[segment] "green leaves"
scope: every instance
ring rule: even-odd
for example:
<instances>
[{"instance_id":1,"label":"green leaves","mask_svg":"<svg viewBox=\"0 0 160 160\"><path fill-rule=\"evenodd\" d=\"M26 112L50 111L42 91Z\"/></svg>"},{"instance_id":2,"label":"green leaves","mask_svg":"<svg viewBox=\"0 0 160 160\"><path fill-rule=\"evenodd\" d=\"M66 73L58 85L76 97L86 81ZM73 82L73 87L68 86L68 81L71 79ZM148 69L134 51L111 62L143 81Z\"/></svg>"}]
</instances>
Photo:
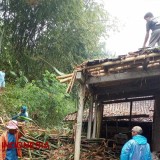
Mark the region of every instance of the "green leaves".
<instances>
[{"instance_id":1,"label":"green leaves","mask_svg":"<svg viewBox=\"0 0 160 160\"><path fill-rule=\"evenodd\" d=\"M75 111L75 103L71 96L68 94L66 94L66 85L60 83L56 80L55 75L51 73L48 71L46 71L43 76L42 80L36 81L36 80L31 83L26 83L23 88L19 85L13 85L15 86L8 85L4 94L0 96L0 104L3 104L3 108L2 106L0 114L4 115L3 110L5 110L7 114L7 115L11 117L15 115L19 112L21 106L25 104L28 107L29 119L25 117L18 117L22 120L32 121L32 119L35 124L35 122L44 127L52 127L55 125L60 125L60 123L67 114Z\"/></svg>"},{"instance_id":2,"label":"green leaves","mask_svg":"<svg viewBox=\"0 0 160 160\"><path fill-rule=\"evenodd\" d=\"M114 27L114 24L109 23L110 21L108 14L102 5L94 0L87 1L79 0L21 0L17 1L13 0L2 0L3 5L2 10L3 15L1 21L2 26L0 26L4 31L3 43L2 48L3 58L7 63L10 62L10 66L16 73L22 70L26 76L30 79L35 79L42 76L40 75L47 69L53 72L53 68L50 64L51 64L59 70L63 72L70 72L74 66L89 58L94 58L99 55L101 55L102 50L102 46L99 40L108 35L106 31Z\"/></svg>"},{"instance_id":3,"label":"green leaves","mask_svg":"<svg viewBox=\"0 0 160 160\"><path fill-rule=\"evenodd\" d=\"M20 116L16 119L25 121L29 121L33 122L34 121L30 118L22 116Z\"/></svg>"}]
</instances>

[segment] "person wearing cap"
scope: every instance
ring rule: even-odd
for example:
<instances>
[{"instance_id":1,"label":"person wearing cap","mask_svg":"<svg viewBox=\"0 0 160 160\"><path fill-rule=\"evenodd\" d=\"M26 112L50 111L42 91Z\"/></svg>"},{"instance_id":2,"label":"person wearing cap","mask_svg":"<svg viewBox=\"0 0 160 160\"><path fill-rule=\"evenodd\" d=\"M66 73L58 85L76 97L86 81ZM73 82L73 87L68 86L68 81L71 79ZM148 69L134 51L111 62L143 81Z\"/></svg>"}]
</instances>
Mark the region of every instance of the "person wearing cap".
<instances>
[{"instance_id":1,"label":"person wearing cap","mask_svg":"<svg viewBox=\"0 0 160 160\"><path fill-rule=\"evenodd\" d=\"M151 12L147 12L144 16L144 18L146 21L146 33L143 45L143 48L147 47L146 46L146 44L148 40L149 39L149 43L149 47L154 47L156 44L157 43L159 47L160 45L160 17L154 17L152 13ZM151 32L152 30L151 37L150 34L150 30ZM149 37L150 35L150 39L149 38Z\"/></svg>"},{"instance_id":2,"label":"person wearing cap","mask_svg":"<svg viewBox=\"0 0 160 160\"><path fill-rule=\"evenodd\" d=\"M16 147L15 144L17 144L19 139L21 138L24 133L22 126L18 126L18 122L14 120L10 120L12 121L9 121L7 126L6 127L8 130L1 135L0 138L0 160L18 160L18 157L22 157L22 152L20 147ZM13 145L10 145L11 144Z\"/></svg>"},{"instance_id":3,"label":"person wearing cap","mask_svg":"<svg viewBox=\"0 0 160 160\"><path fill-rule=\"evenodd\" d=\"M24 117L28 117L27 106L23 106L25 105L21 106L21 109L20 114L19 112L16 116L12 117L12 120L17 120L19 118L17 117L23 116ZM24 121L26 120L22 120L20 121Z\"/></svg>"},{"instance_id":4,"label":"person wearing cap","mask_svg":"<svg viewBox=\"0 0 160 160\"><path fill-rule=\"evenodd\" d=\"M141 135L143 131L141 127L140 126L136 126L132 128L132 139L127 142L126 142L121 151L120 160L152 160L151 155L150 146L147 142L147 139L143 136Z\"/></svg>"}]
</instances>

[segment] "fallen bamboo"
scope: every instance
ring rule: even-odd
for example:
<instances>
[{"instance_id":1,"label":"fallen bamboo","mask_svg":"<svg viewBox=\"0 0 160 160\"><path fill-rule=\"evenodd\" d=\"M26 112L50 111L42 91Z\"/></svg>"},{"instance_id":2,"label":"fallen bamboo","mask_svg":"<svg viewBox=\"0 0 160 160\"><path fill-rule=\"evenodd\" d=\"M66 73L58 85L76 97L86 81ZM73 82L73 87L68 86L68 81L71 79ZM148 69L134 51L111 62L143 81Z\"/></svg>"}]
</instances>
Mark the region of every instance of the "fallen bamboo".
<instances>
[{"instance_id":1,"label":"fallen bamboo","mask_svg":"<svg viewBox=\"0 0 160 160\"><path fill-rule=\"evenodd\" d=\"M68 77L70 78L66 78L61 80L58 80L62 83L69 81L73 78L72 77Z\"/></svg>"},{"instance_id":2,"label":"fallen bamboo","mask_svg":"<svg viewBox=\"0 0 160 160\"><path fill-rule=\"evenodd\" d=\"M77 71L74 71L72 78L70 82L66 91L68 93L70 93L76 78Z\"/></svg>"},{"instance_id":3,"label":"fallen bamboo","mask_svg":"<svg viewBox=\"0 0 160 160\"><path fill-rule=\"evenodd\" d=\"M61 76L57 76L56 79L62 79L70 77L74 76L73 75L73 73L69 74L68 74Z\"/></svg>"}]
</instances>

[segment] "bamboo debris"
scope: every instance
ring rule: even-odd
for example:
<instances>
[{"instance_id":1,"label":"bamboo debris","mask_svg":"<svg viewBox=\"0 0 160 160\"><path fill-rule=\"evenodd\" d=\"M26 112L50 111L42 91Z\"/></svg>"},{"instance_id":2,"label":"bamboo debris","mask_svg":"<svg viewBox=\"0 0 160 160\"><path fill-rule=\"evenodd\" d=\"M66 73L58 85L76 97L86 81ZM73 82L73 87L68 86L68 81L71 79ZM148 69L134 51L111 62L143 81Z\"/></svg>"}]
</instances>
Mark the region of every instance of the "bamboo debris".
<instances>
[{"instance_id":1,"label":"bamboo debris","mask_svg":"<svg viewBox=\"0 0 160 160\"><path fill-rule=\"evenodd\" d=\"M160 59L160 54L158 53L153 53L145 55L141 55L134 57L128 57L124 59L122 59L115 61L110 61L102 63L97 65L89 66L83 69L90 69L98 67L107 66L105 67L109 66L107 67L115 65L124 64L130 62L134 61L132 62L134 62L147 59L148 58L152 58L156 57L154 58L159 57Z\"/></svg>"},{"instance_id":2,"label":"bamboo debris","mask_svg":"<svg viewBox=\"0 0 160 160\"><path fill-rule=\"evenodd\" d=\"M76 77L77 71L74 71L70 82L66 91L66 93L70 93L72 89L74 83L76 79Z\"/></svg>"},{"instance_id":3,"label":"bamboo debris","mask_svg":"<svg viewBox=\"0 0 160 160\"><path fill-rule=\"evenodd\" d=\"M72 76L70 76L70 77L59 80L62 84L63 83L71 80L72 78Z\"/></svg>"},{"instance_id":4,"label":"bamboo debris","mask_svg":"<svg viewBox=\"0 0 160 160\"><path fill-rule=\"evenodd\" d=\"M74 76L73 75L73 73L72 73L70 74L69 74L61 76L58 76L55 78L60 79L64 79L70 77Z\"/></svg>"}]
</instances>

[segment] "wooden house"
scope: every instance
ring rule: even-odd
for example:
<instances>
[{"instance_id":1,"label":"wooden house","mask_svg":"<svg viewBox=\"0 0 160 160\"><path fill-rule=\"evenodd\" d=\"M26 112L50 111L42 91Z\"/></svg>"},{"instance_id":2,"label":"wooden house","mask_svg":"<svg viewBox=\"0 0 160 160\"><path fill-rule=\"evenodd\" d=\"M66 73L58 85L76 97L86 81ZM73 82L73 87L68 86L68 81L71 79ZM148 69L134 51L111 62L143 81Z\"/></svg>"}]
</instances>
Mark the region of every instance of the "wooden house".
<instances>
[{"instance_id":1,"label":"wooden house","mask_svg":"<svg viewBox=\"0 0 160 160\"><path fill-rule=\"evenodd\" d=\"M76 129L75 150L74 159L79 160L80 154L81 136L82 128L83 112L86 101L89 101L90 105L89 109L87 130L87 137L88 139L101 137L101 131L104 119L103 114L104 110L104 106L108 104L129 103L129 117L125 117L122 113L121 119L127 119L131 122L133 118L141 118L139 117L134 117L134 103L141 101L146 101L153 100L154 102L152 111L153 113L153 119L152 126L146 128L146 132L150 132L150 128L152 131L152 137L150 142L153 151L160 151L160 145L156 142L160 141L160 76L160 48L148 48L150 49L136 51L116 58L109 59L109 58L97 60L93 60L85 62L78 66L76 66L72 74L56 77L62 82L69 82L67 92L70 92L75 82L79 82L79 103L78 107ZM141 117L145 116L144 110L148 107L144 105L144 109L140 111L141 113ZM131 123L129 123L128 129L129 131L131 128ZM139 125L145 122L139 121ZM107 116L110 117L110 115Z\"/></svg>"}]
</instances>

